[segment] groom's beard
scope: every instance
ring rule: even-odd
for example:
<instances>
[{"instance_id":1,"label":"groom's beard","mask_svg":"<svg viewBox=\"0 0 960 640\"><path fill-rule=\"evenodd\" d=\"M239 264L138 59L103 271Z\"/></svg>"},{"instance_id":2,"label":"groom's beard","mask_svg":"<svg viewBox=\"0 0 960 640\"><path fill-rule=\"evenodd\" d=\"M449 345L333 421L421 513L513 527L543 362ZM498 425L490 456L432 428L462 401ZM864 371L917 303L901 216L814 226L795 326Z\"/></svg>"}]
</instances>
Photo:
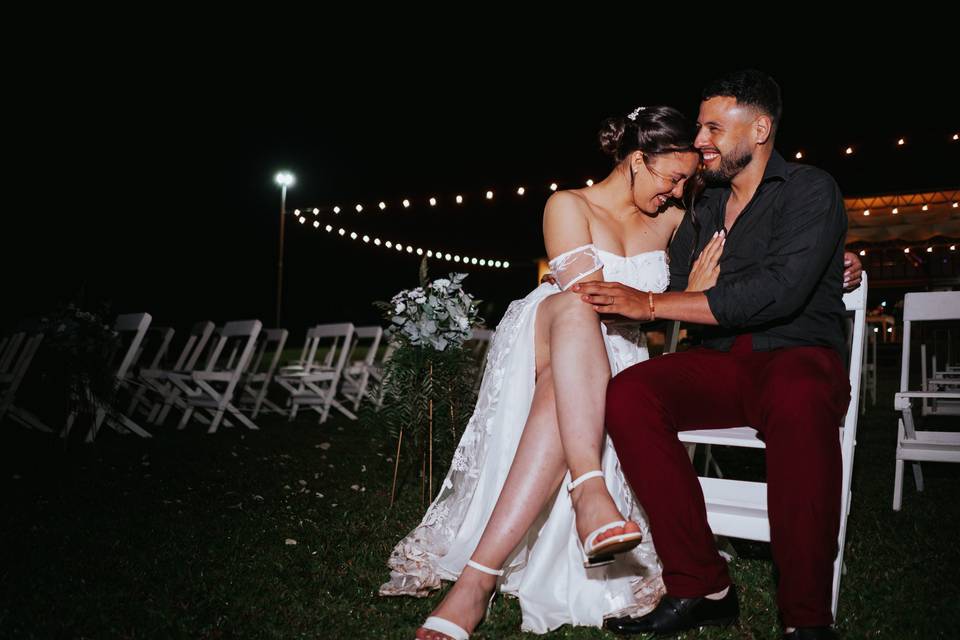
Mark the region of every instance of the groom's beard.
<instances>
[{"instance_id":1,"label":"groom's beard","mask_svg":"<svg viewBox=\"0 0 960 640\"><path fill-rule=\"evenodd\" d=\"M752 154L749 149L743 150L737 148L729 155L722 155L720 167L715 170L705 170L703 176L708 185L714 186L727 183L752 161Z\"/></svg>"}]
</instances>

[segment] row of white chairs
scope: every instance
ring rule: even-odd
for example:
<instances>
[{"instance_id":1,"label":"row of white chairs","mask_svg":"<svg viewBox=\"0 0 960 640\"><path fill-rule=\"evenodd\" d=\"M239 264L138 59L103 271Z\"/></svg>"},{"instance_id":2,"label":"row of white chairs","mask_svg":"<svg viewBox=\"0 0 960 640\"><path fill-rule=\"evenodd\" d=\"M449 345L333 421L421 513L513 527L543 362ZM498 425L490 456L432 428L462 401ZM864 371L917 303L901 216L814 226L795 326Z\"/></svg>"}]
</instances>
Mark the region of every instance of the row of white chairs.
<instances>
[{"instance_id":1,"label":"row of white chairs","mask_svg":"<svg viewBox=\"0 0 960 640\"><path fill-rule=\"evenodd\" d=\"M91 442L104 424L120 433L133 433L145 438L151 435L137 420L149 425L163 425L172 410L180 411L180 430L193 419L207 426L208 433L215 433L221 424L232 426L234 421L250 429L258 429L254 421L261 413L270 412L295 418L302 407L314 409L325 422L333 408L354 421L361 403L366 400L379 409L383 397L375 390L382 379L383 365L395 347L385 344L383 328L376 326L355 327L352 323L321 324L307 330L300 356L293 364L279 366L288 338L287 329L263 329L259 320L233 321L219 327L208 321L194 324L174 360L172 350L176 331L167 327L151 327L152 317L146 313L120 315L113 324L121 339L121 348L113 357L116 384L130 398L123 413L98 407L86 439ZM0 414L32 428L53 432L33 414L13 404L13 399L43 337L20 333L0 341ZM476 329L470 346L479 357L484 357L493 332ZM78 416L74 412L68 416L61 434L66 437L74 427ZM286 396L286 408L279 406L269 395L272 388Z\"/></svg>"}]
</instances>

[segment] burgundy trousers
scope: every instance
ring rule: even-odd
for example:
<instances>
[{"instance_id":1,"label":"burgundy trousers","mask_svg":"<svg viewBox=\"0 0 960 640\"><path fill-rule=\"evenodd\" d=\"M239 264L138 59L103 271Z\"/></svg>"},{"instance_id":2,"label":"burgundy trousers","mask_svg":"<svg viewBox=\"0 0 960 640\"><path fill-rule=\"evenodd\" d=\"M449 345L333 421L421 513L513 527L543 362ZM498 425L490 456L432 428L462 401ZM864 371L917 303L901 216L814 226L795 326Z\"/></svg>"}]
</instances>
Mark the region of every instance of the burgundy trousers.
<instances>
[{"instance_id":1,"label":"burgundy trousers","mask_svg":"<svg viewBox=\"0 0 960 640\"><path fill-rule=\"evenodd\" d=\"M719 591L731 584L725 561L718 553L707 520L702 489L678 432L691 429L751 426L758 430L766 445L767 484L772 556L780 574L777 601L785 626L818 626L832 624L832 569L837 550L840 517L841 459L838 430L851 395L847 374L838 352L826 347L796 347L753 352L750 335L741 335L729 352L700 348L655 358L633 366L614 377L608 386L606 424L626 476L649 519L654 544L663 565L663 577L668 594L677 597L699 597Z\"/></svg>"}]
</instances>

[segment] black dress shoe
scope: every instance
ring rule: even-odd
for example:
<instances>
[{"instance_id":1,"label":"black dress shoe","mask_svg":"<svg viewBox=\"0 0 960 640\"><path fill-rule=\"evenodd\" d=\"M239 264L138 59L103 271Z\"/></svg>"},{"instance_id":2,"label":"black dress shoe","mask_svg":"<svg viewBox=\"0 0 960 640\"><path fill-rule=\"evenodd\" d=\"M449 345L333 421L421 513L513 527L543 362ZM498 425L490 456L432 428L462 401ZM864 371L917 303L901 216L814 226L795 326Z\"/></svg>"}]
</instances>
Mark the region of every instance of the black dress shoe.
<instances>
[{"instance_id":1,"label":"black dress shoe","mask_svg":"<svg viewBox=\"0 0 960 640\"><path fill-rule=\"evenodd\" d=\"M628 617L608 619L605 623L605 628L619 634L637 634L641 633L663 635L676 633L705 626L725 626L735 623L739 615L739 606L735 588L732 584L727 594L721 600L712 600L704 597L688 598L679 598L665 595L655 609L647 615L637 618Z\"/></svg>"},{"instance_id":2,"label":"black dress shoe","mask_svg":"<svg viewBox=\"0 0 960 640\"><path fill-rule=\"evenodd\" d=\"M839 637L835 631L829 627L806 627L804 628L797 628L793 631L782 636L784 640L837 640Z\"/></svg>"}]
</instances>

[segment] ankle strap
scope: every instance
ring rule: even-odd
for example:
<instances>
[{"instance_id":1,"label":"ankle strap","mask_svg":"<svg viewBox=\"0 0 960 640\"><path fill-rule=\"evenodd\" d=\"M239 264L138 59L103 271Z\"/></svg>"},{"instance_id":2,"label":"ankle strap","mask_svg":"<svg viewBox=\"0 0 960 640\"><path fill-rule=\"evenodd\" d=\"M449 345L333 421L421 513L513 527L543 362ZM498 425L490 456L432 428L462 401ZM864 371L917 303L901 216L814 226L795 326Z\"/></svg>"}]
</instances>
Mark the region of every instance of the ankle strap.
<instances>
[{"instance_id":1,"label":"ankle strap","mask_svg":"<svg viewBox=\"0 0 960 640\"><path fill-rule=\"evenodd\" d=\"M468 560L467 565L477 570L490 575L498 576L502 576L505 572L502 570L498 570L492 569L476 562L472 560Z\"/></svg>"},{"instance_id":2,"label":"ankle strap","mask_svg":"<svg viewBox=\"0 0 960 640\"><path fill-rule=\"evenodd\" d=\"M604 475L601 470L595 470L586 473L580 476L576 479L568 484L567 488L568 492L572 492L574 489L587 480L598 477L603 477Z\"/></svg>"}]
</instances>

